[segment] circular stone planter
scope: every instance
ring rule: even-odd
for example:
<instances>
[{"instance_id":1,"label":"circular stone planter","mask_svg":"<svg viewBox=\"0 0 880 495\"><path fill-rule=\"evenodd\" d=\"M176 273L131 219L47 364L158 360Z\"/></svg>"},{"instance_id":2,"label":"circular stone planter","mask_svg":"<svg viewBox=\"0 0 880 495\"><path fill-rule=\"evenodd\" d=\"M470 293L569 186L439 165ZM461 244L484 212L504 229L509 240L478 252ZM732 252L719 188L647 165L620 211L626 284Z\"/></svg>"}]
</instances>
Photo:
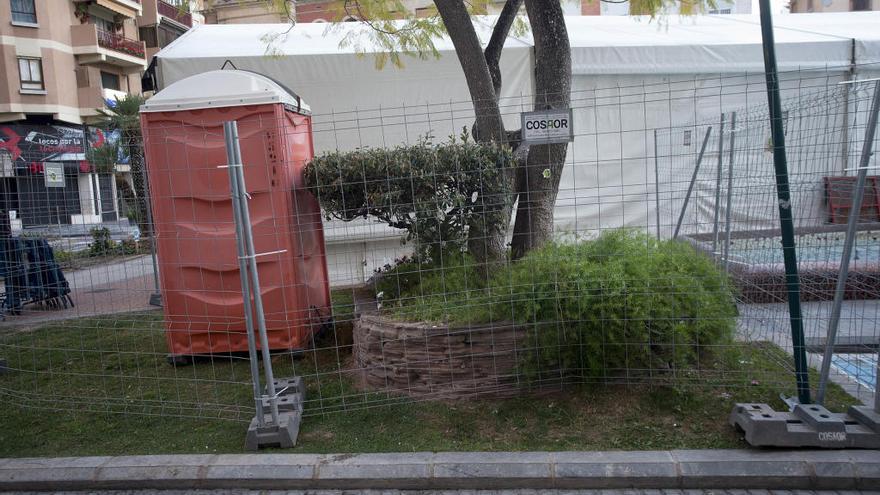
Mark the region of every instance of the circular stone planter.
<instances>
[{"instance_id":1,"label":"circular stone planter","mask_svg":"<svg viewBox=\"0 0 880 495\"><path fill-rule=\"evenodd\" d=\"M353 334L355 362L366 388L420 397L455 399L478 396L489 397L509 397L519 394L520 376L517 372L518 350L522 349L526 334L526 328L503 323L450 328L439 324L404 322L374 314L363 314L354 324Z\"/></svg>"}]
</instances>

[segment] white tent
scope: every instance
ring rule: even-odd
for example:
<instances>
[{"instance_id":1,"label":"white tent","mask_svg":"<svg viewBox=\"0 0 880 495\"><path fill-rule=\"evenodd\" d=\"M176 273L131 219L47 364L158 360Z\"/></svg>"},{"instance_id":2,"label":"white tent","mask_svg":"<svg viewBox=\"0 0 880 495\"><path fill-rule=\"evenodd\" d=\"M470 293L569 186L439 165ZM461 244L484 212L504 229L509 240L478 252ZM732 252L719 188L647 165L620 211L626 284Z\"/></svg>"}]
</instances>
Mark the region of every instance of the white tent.
<instances>
[{"instance_id":1,"label":"white tent","mask_svg":"<svg viewBox=\"0 0 880 495\"><path fill-rule=\"evenodd\" d=\"M575 136L563 175L555 219L558 232L582 232L625 225L655 228L657 183L654 177L654 130L669 133L670 129L720 117L721 113L766 104L760 29L758 16L723 15L661 18L583 16L566 18L572 51L572 102ZM323 24L277 25L204 25L193 29L156 55L160 87L193 74L219 68L229 59L237 68L257 71L282 82L303 97L313 110L316 152L412 142L429 132L440 139L472 124L472 112L465 81L450 41L444 38L437 43L441 58L423 60L404 58L405 67L376 70L365 26L350 22L329 29ZM869 77L880 64L880 12L785 15L774 20L783 99L833 85L847 77ZM357 281L401 251L397 233L374 225L329 223L325 226L336 283ZM531 110L534 60L531 37L527 35L507 40L501 64L504 83L501 96L502 110L511 128L517 128L519 112ZM474 21L481 40L488 40L494 18L485 16ZM675 205L663 204L662 226L667 228ZM695 208L708 213L715 208L704 197ZM352 41L347 47L339 44L345 39Z\"/></svg>"},{"instance_id":2,"label":"white tent","mask_svg":"<svg viewBox=\"0 0 880 495\"><path fill-rule=\"evenodd\" d=\"M656 229L656 194L663 191L664 176L662 159L659 188L654 178L654 128L669 135L670 129L715 120L715 132L707 148L706 162L714 164L717 159L717 124L722 113L767 105L759 16L721 15L692 17L670 17L662 20L628 17L572 17L567 20L572 49L573 75L572 88L576 138L571 148L555 216L557 230L582 232L625 225ZM880 62L880 12L863 13L778 15L774 29L783 100L832 87L857 67L856 77L872 77ZM670 233L684 193L682 184L669 185L660 221L663 233ZM714 196L703 196L694 208L705 215L688 221L705 224L708 216L714 216ZM742 219L756 229L773 227L772 209L763 208L760 216ZM658 155L691 153L695 162L699 142L688 148L671 149L669 143L659 143ZM808 216L815 217L821 205L821 190L817 187ZM704 134L694 127L695 142Z\"/></svg>"}]
</instances>

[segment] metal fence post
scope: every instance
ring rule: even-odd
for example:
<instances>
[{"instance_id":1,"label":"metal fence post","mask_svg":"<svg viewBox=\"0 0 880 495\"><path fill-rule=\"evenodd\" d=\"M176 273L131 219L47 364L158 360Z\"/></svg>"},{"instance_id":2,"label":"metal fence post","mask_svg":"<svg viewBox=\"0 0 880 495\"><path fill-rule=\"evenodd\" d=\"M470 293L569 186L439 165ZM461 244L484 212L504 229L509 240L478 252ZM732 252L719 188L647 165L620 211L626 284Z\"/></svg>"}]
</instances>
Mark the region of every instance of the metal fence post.
<instances>
[{"instance_id":1,"label":"metal fence post","mask_svg":"<svg viewBox=\"0 0 880 495\"><path fill-rule=\"evenodd\" d=\"M712 129L711 125L706 131L692 176L684 200L676 225L674 232L673 239L677 238L679 233L694 185L698 176L700 167L710 136Z\"/></svg>"},{"instance_id":2,"label":"metal fence post","mask_svg":"<svg viewBox=\"0 0 880 495\"><path fill-rule=\"evenodd\" d=\"M136 151L142 155L140 167L141 171L141 179L143 183L144 198L142 198L145 203L146 219L147 223L150 227L150 253L153 270L154 292L150 295L149 304L155 306L162 306L162 297L160 288L159 273L156 250L157 246L157 238L156 227L153 220L149 182L147 174L146 159L143 153L139 150Z\"/></svg>"},{"instance_id":3,"label":"metal fence post","mask_svg":"<svg viewBox=\"0 0 880 495\"><path fill-rule=\"evenodd\" d=\"M729 253L731 234L731 220L732 200L733 178L736 122L736 112L732 112L730 119L730 135L729 150L728 173L726 202L725 223L725 237L723 255L725 271L728 271L729 265Z\"/></svg>"},{"instance_id":4,"label":"metal fence post","mask_svg":"<svg viewBox=\"0 0 880 495\"><path fill-rule=\"evenodd\" d=\"M719 218L721 195L722 172L723 166L724 132L725 116L723 112L720 118L718 138L718 153L716 177L715 197L714 206L713 235L712 248L713 256L717 256L717 247L719 239Z\"/></svg>"},{"instance_id":5,"label":"metal fence post","mask_svg":"<svg viewBox=\"0 0 880 495\"><path fill-rule=\"evenodd\" d=\"M242 165L238 163L234 149L234 141L232 129L234 122L224 122L224 133L227 157L227 166L230 184L238 260L243 300L243 309L246 329L250 369L252 378L256 415L259 426L264 426L265 420L263 409L263 400L260 381L259 365L255 339L251 301L251 294L248 279L245 247L242 232L242 218L239 200L240 194L234 169Z\"/></svg>"},{"instance_id":6,"label":"metal fence post","mask_svg":"<svg viewBox=\"0 0 880 495\"><path fill-rule=\"evenodd\" d=\"M778 204L789 310L797 392L799 403L804 404L810 403L810 393L802 314L800 302L800 282L797 264L797 255L794 234L790 188L779 86L774 37L769 0L759 0L761 26L768 104L771 122L771 132Z\"/></svg>"},{"instance_id":7,"label":"metal fence post","mask_svg":"<svg viewBox=\"0 0 880 495\"><path fill-rule=\"evenodd\" d=\"M278 412L277 399L267 333L257 265L248 205L247 201L248 195L245 183L237 127L237 123L233 121L229 124L229 129L232 136L232 148L235 164L232 168L238 188L238 198L245 251L245 257L248 263L251 280L251 289L262 357L269 405L273 423L278 425Z\"/></svg>"},{"instance_id":8,"label":"metal fence post","mask_svg":"<svg viewBox=\"0 0 880 495\"><path fill-rule=\"evenodd\" d=\"M832 309L829 320L816 400L823 405L829 376L834 344L836 340L842 306L856 232L856 228L860 218L868 167L873 151L873 145L880 109L880 81L875 81L874 86L873 98L863 144L858 170L852 205L848 219L846 234L835 291ZM880 403L876 400L880 394L875 388L875 411Z\"/></svg>"}]
</instances>

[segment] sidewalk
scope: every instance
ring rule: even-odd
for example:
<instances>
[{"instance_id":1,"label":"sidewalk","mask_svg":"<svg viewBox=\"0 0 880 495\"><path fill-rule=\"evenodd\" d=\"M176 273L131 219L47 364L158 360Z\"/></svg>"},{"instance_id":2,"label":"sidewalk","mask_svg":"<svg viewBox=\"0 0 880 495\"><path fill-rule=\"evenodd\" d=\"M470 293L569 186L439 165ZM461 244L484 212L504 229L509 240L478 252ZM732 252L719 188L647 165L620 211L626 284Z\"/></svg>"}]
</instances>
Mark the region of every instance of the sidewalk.
<instances>
[{"instance_id":1,"label":"sidewalk","mask_svg":"<svg viewBox=\"0 0 880 495\"><path fill-rule=\"evenodd\" d=\"M150 296L154 291L153 265L150 255L141 255L110 263L92 266L79 270L64 272L71 289L71 295L76 307L63 309L54 309L44 308L38 305L26 305L20 315L7 315L5 321L0 322L0 329L11 327L27 327L48 322L91 316L157 309L149 304Z\"/></svg>"},{"instance_id":2,"label":"sidewalk","mask_svg":"<svg viewBox=\"0 0 880 495\"><path fill-rule=\"evenodd\" d=\"M314 455L304 454L179 455L26 459L0 459L0 490L85 490L106 489L129 490L160 489L189 490L245 489L326 490L380 490L581 489L650 488L661 489L795 489L880 490L880 451L742 450L681 450L676 451L548 452L490 452Z\"/></svg>"}]
</instances>

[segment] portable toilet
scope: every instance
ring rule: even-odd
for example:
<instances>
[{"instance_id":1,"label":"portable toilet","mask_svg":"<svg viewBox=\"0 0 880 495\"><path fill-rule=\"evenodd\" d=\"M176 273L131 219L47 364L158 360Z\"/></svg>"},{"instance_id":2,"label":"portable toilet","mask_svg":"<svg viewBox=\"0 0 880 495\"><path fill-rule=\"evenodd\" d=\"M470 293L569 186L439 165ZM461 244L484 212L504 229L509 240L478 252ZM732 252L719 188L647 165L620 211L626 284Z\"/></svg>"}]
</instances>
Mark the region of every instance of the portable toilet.
<instances>
[{"instance_id":1,"label":"portable toilet","mask_svg":"<svg viewBox=\"0 0 880 495\"><path fill-rule=\"evenodd\" d=\"M312 334L331 318L328 277L320 210L317 199L304 188L303 169L314 153L309 107L296 95L264 75L242 70L216 70L177 81L150 98L140 110L168 346L171 358L248 350L242 293L223 125L225 121L237 121L245 183L250 197L249 208L269 344L272 350L299 350L309 348Z\"/></svg>"}]
</instances>

